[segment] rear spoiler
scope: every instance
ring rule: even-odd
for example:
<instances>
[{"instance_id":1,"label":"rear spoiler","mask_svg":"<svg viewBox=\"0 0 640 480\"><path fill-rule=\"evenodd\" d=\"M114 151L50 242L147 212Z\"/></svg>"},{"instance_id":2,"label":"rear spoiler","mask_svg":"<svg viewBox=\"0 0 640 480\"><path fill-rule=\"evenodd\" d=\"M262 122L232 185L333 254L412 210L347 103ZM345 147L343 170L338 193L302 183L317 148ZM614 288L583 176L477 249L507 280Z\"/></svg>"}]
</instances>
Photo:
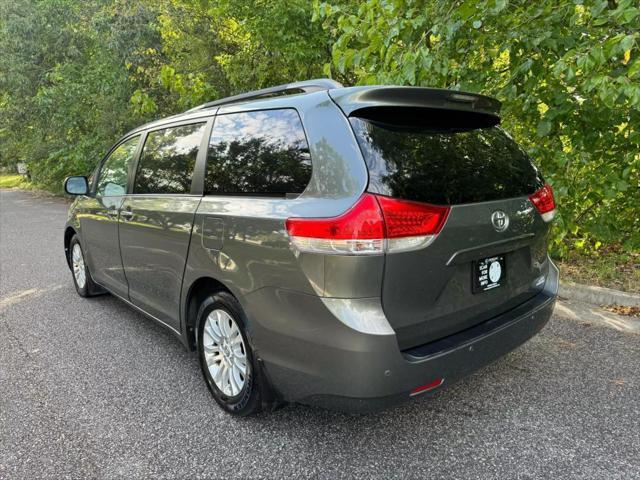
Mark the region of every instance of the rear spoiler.
<instances>
[{"instance_id":1,"label":"rear spoiler","mask_svg":"<svg viewBox=\"0 0 640 480\"><path fill-rule=\"evenodd\" d=\"M342 110L347 117L368 117L367 112L378 112L389 109L400 109L406 111L410 109L432 109L472 113L473 116L485 116L487 123L496 124L500 122L500 114L501 102L493 98L477 94L443 89L411 87L365 86L329 90L328 93L333 100Z\"/></svg>"}]
</instances>

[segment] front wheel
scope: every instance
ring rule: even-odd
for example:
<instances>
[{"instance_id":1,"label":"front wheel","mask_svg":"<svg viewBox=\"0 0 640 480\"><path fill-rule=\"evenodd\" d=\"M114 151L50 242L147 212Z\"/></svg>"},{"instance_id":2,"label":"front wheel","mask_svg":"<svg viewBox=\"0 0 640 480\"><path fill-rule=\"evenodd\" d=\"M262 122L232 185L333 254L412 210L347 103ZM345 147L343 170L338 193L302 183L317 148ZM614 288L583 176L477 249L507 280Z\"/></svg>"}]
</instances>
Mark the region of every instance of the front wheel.
<instances>
[{"instance_id":1,"label":"front wheel","mask_svg":"<svg viewBox=\"0 0 640 480\"><path fill-rule=\"evenodd\" d=\"M261 394L264 390L265 380L254 359L245 329L246 325L246 318L237 300L228 292L217 292L203 301L198 312L198 351L200 363L205 380L215 400L225 411L242 417L259 412L262 408Z\"/></svg>"},{"instance_id":2,"label":"front wheel","mask_svg":"<svg viewBox=\"0 0 640 480\"><path fill-rule=\"evenodd\" d=\"M74 235L71 240L69 247L69 260L73 276L74 285L78 294L82 297L90 297L102 293L102 290L93 282L86 263L83 249L77 235Z\"/></svg>"}]
</instances>

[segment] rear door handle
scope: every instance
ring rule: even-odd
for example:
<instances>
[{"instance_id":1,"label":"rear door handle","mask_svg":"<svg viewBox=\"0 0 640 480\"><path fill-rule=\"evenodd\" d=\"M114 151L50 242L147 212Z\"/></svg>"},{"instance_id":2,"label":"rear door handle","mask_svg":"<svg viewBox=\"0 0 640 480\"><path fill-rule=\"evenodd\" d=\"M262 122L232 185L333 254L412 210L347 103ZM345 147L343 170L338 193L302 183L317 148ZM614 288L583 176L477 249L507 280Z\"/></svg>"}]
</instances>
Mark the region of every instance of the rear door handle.
<instances>
[{"instance_id":1,"label":"rear door handle","mask_svg":"<svg viewBox=\"0 0 640 480\"><path fill-rule=\"evenodd\" d=\"M121 210L123 211L120 211L121 218L122 216L124 220L131 220L134 214L132 211L128 210Z\"/></svg>"}]
</instances>

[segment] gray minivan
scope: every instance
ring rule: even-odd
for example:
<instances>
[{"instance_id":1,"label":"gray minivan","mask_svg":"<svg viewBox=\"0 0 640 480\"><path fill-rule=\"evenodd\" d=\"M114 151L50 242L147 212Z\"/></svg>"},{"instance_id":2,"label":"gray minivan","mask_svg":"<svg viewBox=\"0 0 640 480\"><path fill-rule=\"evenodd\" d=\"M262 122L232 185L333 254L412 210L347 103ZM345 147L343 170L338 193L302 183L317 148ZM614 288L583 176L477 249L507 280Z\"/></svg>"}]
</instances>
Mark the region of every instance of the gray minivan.
<instances>
[{"instance_id":1,"label":"gray minivan","mask_svg":"<svg viewBox=\"0 0 640 480\"><path fill-rule=\"evenodd\" d=\"M499 126L499 102L486 96L438 89L378 86L344 88L333 80L320 79L274 87L211 102L186 112L139 127L125 135L102 160L92 177L68 177L64 190L77 197L70 208L64 236L64 247L77 292L84 297L109 292L174 332L189 349L197 350L205 380L216 401L228 412L244 416L289 400L355 412L378 408L446 386L516 348L537 333L550 318L557 294L558 271L547 255L548 232L555 213L554 194L523 150Z\"/></svg>"}]
</instances>

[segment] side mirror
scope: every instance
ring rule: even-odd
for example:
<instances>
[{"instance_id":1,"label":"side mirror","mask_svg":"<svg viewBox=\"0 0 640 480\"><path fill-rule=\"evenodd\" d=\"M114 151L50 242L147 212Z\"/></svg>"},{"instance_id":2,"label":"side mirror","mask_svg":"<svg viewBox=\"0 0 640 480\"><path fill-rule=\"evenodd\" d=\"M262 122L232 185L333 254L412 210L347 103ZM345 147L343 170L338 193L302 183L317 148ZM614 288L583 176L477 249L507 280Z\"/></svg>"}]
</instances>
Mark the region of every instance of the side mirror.
<instances>
[{"instance_id":1,"label":"side mirror","mask_svg":"<svg viewBox=\"0 0 640 480\"><path fill-rule=\"evenodd\" d=\"M65 179L64 185L64 189L67 194L74 195L87 195L89 191L88 181L86 177L82 176L70 176Z\"/></svg>"}]
</instances>

